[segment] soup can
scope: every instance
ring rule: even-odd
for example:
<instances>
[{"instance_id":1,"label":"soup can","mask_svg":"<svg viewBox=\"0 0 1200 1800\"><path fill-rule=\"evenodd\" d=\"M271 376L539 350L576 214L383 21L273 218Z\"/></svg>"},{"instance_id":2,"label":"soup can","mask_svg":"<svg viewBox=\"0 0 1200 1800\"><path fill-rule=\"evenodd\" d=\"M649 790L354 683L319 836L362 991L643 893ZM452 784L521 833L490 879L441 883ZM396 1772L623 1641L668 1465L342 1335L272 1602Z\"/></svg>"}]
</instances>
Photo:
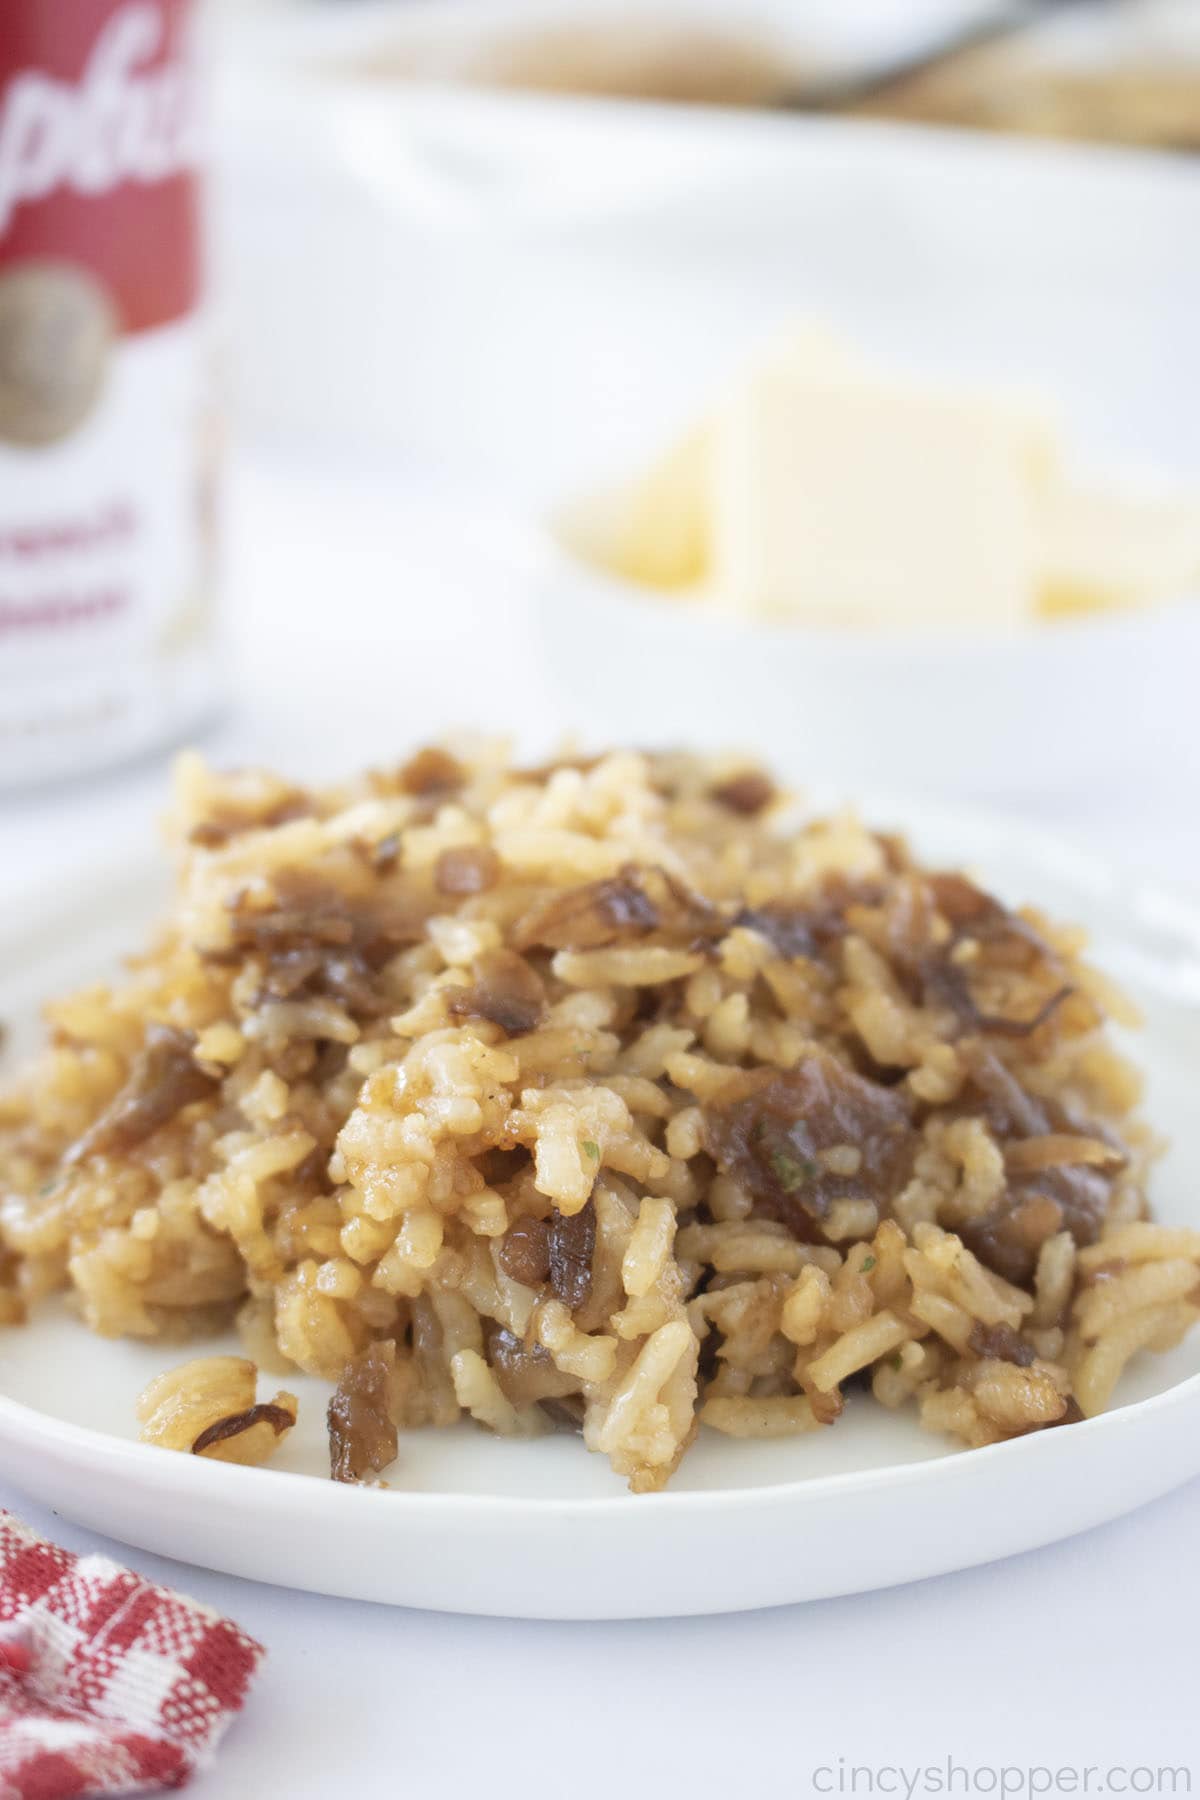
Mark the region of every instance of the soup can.
<instances>
[{"instance_id":1,"label":"soup can","mask_svg":"<svg viewBox=\"0 0 1200 1800\"><path fill-rule=\"evenodd\" d=\"M214 707L218 694L216 623L218 427L202 243L200 83L193 0L5 0L0 49L0 785L11 786L100 768L186 734Z\"/></svg>"}]
</instances>

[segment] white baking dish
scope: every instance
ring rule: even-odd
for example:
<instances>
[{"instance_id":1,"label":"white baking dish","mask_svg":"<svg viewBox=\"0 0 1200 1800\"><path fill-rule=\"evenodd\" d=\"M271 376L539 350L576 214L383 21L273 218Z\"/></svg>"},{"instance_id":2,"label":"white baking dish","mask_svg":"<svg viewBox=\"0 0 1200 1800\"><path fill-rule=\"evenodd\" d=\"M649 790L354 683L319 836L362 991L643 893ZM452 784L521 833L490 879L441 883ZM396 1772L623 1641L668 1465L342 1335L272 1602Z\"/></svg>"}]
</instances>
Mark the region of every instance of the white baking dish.
<instances>
[{"instance_id":1,"label":"white baking dish","mask_svg":"<svg viewBox=\"0 0 1200 1800\"><path fill-rule=\"evenodd\" d=\"M524 497L562 494L640 454L695 409L722 374L764 336L797 314L816 313L876 354L920 367L1030 383L1060 404L1086 449L1200 470L1200 411L1183 398L1200 390L1200 235L1196 231L1196 176L1185 160L832 120L370 81L345 72L351 50L365 55L410 9L350 5L227 61L219 123L218 230L242 428L253 435L364 444L487 478Z\"/></svg>"}]
</instances>

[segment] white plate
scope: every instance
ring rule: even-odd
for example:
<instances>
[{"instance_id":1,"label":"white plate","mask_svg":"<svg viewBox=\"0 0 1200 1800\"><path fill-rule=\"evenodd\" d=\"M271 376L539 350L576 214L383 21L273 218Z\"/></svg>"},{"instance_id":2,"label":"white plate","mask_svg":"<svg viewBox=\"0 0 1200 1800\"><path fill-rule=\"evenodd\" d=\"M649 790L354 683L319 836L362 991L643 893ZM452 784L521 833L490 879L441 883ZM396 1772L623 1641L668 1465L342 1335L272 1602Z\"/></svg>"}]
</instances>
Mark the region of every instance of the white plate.
<instances>
[{"instance_id":1,"label":"white plate","mask_svg":"<svg viewBox=\"0 0 1200 1800\"><path fill-rule=\"evenodd\" d=\"M341 1486L325 1479L324 1384L300 1377L301 1422L275 1468L244 1469L143 1447L134 1440L133 1397L173 1352L95 1339L63 1312L51 1310L29 1327L0 1333L0 1448L4 1475L72 1520L156 1553L287 1586L450 1611L547 1618L609 1618L718 1612L853 1592L941 1573L1042 1545L1120 1515L1200 1471L1200 1335L1165 1357L1141 1360L1120 1388L1116 1410L1082 1425L965 1453L857 1395L831 1431L789 1442L742 1444L703 1432L666 1495L635 1498L571 1437L507 1444L471 1428L410 1434L385 1491ZM924 856L978 867L1008 898L1034 897L1049 909L1093 925L1097 954L1146 1008L1150 1114L1175 1142L1154 1186L1160 1216L1177 1221L1200 1219L1200 1133L1195 1124L1194 1071L1200 1058L1200 911L1026 831L962 815L872 803L870 816L908 824ZM28 903L0 918L1 1006L21 1055L36 1036L36 1001L71 982L104 972L122 946L135 946L163 891L159 870L129 863L93 871L70 887L71 902Z\"/></svg>"}]
</instances>

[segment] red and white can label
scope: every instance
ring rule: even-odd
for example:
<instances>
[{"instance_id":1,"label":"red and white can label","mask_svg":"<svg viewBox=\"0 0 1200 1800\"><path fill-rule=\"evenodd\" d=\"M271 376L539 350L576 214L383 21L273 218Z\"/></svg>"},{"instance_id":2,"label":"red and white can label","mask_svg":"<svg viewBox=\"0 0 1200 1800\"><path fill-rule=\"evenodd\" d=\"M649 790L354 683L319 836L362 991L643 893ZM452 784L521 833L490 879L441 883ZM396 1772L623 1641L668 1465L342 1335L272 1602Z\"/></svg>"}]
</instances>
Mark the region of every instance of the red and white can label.
<instances>
[{"instance_id":1,"label":"red and white can label","mask_svg":"<svg viewBox=\"0 0 1200 1800\"><path fill-rule=\"evenodd\" d=\"M211 695L215 445L202 295L197 72L190 0L5 0L0 49L0 780L88 767L181 731Z\"/></svg>"}]
</instances>

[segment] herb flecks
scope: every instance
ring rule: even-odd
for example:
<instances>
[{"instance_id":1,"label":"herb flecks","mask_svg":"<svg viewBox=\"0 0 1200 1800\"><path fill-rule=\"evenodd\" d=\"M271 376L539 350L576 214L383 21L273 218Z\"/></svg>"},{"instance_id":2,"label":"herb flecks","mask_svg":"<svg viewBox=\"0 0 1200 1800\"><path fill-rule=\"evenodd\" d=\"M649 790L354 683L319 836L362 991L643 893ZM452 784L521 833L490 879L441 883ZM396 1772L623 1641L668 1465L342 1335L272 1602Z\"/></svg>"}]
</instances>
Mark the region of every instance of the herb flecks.
<instances>
[{"instance_id":1,"label":"herb flecks","mask_svg":"<svg viewBox=\"0 0 1200 1800\"><path fill-rule=\"evenodd\" d=\"M793 1195L815 1178L818 1172L815 1162L807 1158L795 1156L784 1150L773 1150L769 1158L772 1171L784 1192Z\"/></svg>"}]
</instances>

